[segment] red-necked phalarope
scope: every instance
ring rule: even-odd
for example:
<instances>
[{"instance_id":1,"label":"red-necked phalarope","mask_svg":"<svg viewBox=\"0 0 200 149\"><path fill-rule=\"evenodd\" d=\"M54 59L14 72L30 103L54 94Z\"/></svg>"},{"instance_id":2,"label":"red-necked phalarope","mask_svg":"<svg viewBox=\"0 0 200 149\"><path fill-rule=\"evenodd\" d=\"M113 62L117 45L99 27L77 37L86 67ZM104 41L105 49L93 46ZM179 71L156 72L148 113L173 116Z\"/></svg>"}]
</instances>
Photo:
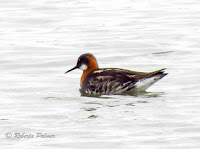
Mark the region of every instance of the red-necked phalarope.
<instances>
[{"instance_id":1,"label":"red-necked phalarope","mask_svg":"<svg viewBox=\"0 0 200 149\"><path fill-rule=\"evenodd\" d=\"M153 84L168 74L163 71L166 69L162 69L152 72L138 72L124 69L116 68L99 68L95 56L89 53L88 53L81 55L78 59L77 65L73 68L64 73L67 73L75 69L79 68L83 70L83 73L80 81L81 91L82 91L87 94L96 96L97 95L119 94L131 94L140 91L144 91L148 88Z\"/></svg>"}]
</instances>

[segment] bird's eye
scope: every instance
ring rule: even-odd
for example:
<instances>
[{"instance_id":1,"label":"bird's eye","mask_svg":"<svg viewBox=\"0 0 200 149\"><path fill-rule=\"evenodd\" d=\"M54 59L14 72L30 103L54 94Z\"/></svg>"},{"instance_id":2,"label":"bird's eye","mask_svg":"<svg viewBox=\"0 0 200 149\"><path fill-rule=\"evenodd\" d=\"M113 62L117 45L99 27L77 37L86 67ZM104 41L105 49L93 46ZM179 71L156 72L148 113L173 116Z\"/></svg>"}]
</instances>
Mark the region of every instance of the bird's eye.
<instances>
[{"instance_id":1,"label":"bird's eye","mask_svg":"<svg viewBox=\"0 0 200 149\"><path fill-rule=\"evenodd\" d=\"M83 60L85 64L88 64L89 62L88 58L86 58Z\"/></svg>"}]
</instances>

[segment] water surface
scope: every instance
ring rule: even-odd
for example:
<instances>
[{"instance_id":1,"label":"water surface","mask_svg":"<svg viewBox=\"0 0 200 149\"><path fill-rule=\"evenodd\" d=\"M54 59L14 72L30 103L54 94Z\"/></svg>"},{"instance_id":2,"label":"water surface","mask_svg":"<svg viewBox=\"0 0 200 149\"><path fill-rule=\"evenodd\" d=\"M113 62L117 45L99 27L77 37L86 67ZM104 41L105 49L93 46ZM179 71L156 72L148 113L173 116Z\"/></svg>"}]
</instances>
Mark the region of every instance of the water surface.
<instances>
[{"instance_id":1,"label":"water surface","mask_svg":"<svg viewBox=\"0 0 200 149\"><path fill-rule=\"evenodd\" d=\"M200 9L200 2L196 0L175 0L171 1L163 0L125 0L111 1L86 0L50 1L46 0L32 1L18 0L20 1L0 1L0 54L1 58L0 91L0 127L0 136L1 142L0 147L5 149L28 148L65 148L73 149L86 148L112 148L119 149L123 148L130 149L135 148L162 149L200 149L200 96L199 92L200 84L200 49L200 28ZM105 96L98 98L81 96L79 92L80 70L76 70L66 75L63 73L75 65L80 54L90 52L97 57L100 67L116 67L139 71L152 71L167 67L169 75L147 90L146 94L135 96ZM14 138L16 133L20 134L20 138ZM38 133L42 133L44 137L37 137ZM9 137L8 132L13 136L6 138L5 133ZM34 137L27 138L29 134Z\"/></svg>"}]
</instances>

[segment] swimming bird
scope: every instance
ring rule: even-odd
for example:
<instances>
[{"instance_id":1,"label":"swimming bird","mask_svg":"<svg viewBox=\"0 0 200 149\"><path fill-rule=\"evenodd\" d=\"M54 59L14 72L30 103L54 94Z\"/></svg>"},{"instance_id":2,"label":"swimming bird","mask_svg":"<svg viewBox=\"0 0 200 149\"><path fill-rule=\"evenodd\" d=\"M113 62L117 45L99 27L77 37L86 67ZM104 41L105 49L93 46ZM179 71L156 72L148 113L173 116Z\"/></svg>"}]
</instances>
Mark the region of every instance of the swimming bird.
<instances>
[{"instance_id":1,"label":"swimming bird","mask_svg":"<svg viewBox=\"0 0 200 149\"><path fill-rule=\"evenodd\" d=\"M65 72L66 73L78 68L84 71L81 77L80 83L80 87L81 87L80 91L89 95L93 95L96 96L101 95L118 94L133 94L136 92L140 92L144 91L156 82L168 74L164 72L165 69L166 68L151 72L138 72L124 69L116 68L99 68L97 61L97 60L93 54L89 53L84 53L86 54L83 54L78 58L77 65L71 69Z\"/></svg>"}]
</instances>

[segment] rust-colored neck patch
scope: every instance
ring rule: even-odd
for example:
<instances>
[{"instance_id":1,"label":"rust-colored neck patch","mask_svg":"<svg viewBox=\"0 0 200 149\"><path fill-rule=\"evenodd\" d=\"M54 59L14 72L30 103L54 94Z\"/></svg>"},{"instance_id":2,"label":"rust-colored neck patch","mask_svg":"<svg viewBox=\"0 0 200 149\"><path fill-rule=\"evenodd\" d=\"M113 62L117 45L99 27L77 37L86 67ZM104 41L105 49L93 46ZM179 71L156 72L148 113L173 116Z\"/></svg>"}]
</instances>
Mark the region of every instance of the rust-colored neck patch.
<instances>
[{"instance_id":1,"label":"rust-colored neck patch","mask_svg":"<svg viewBox=\"0 0 200 149\"><path fill-rule=\"evenodd\" d=\"M89 62L88 67L87 69L83 71L83 73L81 77L80 86L82 86L82 84L85 78L88 74L92 72L98 68L98 64L95 58L91 57L88 57Z\"/></svg>"}]
</instances>

